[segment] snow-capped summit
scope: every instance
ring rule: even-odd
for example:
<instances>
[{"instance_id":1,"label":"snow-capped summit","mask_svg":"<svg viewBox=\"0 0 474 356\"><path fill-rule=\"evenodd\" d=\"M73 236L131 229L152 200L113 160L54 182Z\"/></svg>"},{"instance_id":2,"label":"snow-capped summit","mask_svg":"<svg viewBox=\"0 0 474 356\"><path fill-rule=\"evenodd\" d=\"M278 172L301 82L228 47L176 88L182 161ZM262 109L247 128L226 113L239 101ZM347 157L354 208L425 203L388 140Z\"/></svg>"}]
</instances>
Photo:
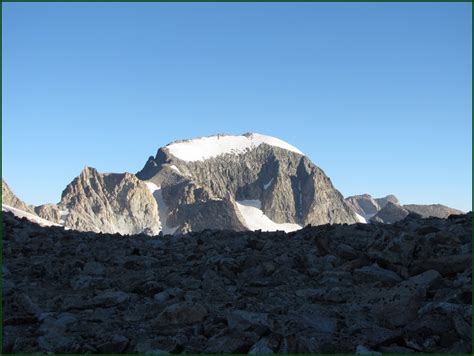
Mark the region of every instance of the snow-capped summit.
<instances>
[{"instance_id":1,"label":"snow-capped summit","mask_svg":"<svg viewBox=\"0 0 474 356\"><path fill-rule=\"evenodd\" d=\"M298 149L288 143L277 138L255 133L248 133L241 135L217 135L173 142L159 149L155 157L150 157L141 171L136 174L140 179L152 182L159 188L158 206L167 212L162 218L162 225L176 232L198 231L203 229L266 230L280 230L291 231L309 224L315 225L329 223L354 223L358 221L356 216L345 203L343 197L333 186L329 178Z\"/></svg>"},{"instance_id":2,"label":"snow-capped summit","mask_svg":"<svg viewBox=\"0 0 474 356\"><path fill-rule=\"evenodd\" d=\"M262 144L266 144L272 146L277 147L303 155L303 153L295 147L280 139L270 136L254 133L247 133L242 135L216 135L181 141L174 142L165 146L170 154L179 159L187 162L200 161L219 156L227 153L240 154L256 148Z\"/></svg>"}]
</instances>

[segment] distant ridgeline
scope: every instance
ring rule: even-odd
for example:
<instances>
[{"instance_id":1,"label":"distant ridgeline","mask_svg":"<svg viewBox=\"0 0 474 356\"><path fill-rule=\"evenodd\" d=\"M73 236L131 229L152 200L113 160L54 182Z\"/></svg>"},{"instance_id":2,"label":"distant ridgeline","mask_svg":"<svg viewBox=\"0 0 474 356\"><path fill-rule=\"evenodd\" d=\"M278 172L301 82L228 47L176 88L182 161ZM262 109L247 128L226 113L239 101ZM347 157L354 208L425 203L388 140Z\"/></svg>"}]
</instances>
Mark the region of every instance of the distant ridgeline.
<instances>
[{"instance_id":1,"label":"distant ridgeline","mask_svg":"<svg viewBox=\"0 0 474 356\"><path fill-rule=\"evenodd\" d=\"M93 168L86 167L65 189L58 204L47 204L35 207L27 205L16 197L4 181L2 188L2 209L27 218L41 225L60 225L73 230L125 234L177 234L208 229L283 231L294 231L307 225L368 223L393 223L405 218L410 212L426 217L431 216L443 218L463 212L440 205L401 205L393 195L374 200L369 194L354 196L345 199L322 170L298 149L277 138L253 133L236 136L219 135L175 142L159 149L156 155L149 158L142 170L136 174L126 173L100 173Z\"/></svg>"}]
</instances>

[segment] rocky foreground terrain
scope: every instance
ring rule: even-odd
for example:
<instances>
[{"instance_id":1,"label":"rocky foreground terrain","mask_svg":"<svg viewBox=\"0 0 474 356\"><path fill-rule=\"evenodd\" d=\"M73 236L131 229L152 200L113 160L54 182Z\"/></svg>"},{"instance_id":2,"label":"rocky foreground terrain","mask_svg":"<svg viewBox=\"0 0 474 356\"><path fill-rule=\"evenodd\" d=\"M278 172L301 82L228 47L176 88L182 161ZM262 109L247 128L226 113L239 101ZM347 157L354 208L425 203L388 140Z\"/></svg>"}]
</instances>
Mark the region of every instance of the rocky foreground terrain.
<instances>
[{"instance_id":1,"label":"rocky foreground terrain","mask_svg":"<svg viewBox=\"0 0 474 356\"><path fill-rule=\"evenodd\" d=\"M208 230L198 233L159 237L142 235L126 236L78 232L57 227L42 228L25 219L20 220L9 213L3 213L3 290L3 353L45 352L66 353L256 353L471 353L471 214L427 219L411 214L402 221L390 225L376 224L326 225L305 228L294 233Z\"/></svg>"}]
</instances>

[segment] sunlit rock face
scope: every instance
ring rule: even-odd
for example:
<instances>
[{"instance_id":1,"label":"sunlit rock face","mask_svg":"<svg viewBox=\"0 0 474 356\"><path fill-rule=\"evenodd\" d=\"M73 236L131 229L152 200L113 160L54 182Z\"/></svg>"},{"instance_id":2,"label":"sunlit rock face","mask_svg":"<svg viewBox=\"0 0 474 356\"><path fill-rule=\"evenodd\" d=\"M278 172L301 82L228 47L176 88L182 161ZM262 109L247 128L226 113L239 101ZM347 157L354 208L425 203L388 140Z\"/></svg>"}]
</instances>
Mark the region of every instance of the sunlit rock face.
<instances>
[{"instance_id":1,"label":"sunlit rock face","mask_svg":"<svg viewBox=\"0 0 474 356\"><path fill-rule=\"evenodd\" d=\"M83 231L128 234L146 233L152 235L160 233L160 223L158 209L156 201L144 182L140 180L134 175L129 173L117 174L102 174L92 168L86 167L66 188L63 192L60 203L55 207L44 209L43 218L50 218L60 222L67 228ZM43 213L38 210L39 214Z\"/></svg>"}]
</instances>

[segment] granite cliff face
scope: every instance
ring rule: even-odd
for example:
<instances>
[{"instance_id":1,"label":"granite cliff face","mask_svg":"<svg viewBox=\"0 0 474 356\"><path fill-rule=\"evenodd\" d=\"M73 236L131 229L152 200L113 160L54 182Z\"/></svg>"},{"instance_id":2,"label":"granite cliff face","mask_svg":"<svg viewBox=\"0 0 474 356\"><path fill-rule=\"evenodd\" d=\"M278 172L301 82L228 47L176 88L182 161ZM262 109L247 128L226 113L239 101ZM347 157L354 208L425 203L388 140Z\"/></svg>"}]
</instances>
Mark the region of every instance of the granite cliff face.
<instances>
[{"instance_id":1,"label":"granite cliff face","mask_svg":"<svg viewBox=\"0 0 474 356\"><path fill-rule=\"evenodd\" d=\"M156 157L150 157L145 166L137 175L141 179L149 181L161 189L163 201L167 208L165 219L167 226L180 232L195 231L202 226L209 228L222 228L221 219L225 215L226 227L237 231L256 225L255 220L261 219L261 229L274 230L279 229L288 231L297 229L308 224L317 225L329 223L354 223L359 221L324 172L294 147L274 138L255 134L247 134L240 136L213 136L174 143L159 149ZM209 206L219 206L215 210Z\"/></svg>"}]
</instances>

